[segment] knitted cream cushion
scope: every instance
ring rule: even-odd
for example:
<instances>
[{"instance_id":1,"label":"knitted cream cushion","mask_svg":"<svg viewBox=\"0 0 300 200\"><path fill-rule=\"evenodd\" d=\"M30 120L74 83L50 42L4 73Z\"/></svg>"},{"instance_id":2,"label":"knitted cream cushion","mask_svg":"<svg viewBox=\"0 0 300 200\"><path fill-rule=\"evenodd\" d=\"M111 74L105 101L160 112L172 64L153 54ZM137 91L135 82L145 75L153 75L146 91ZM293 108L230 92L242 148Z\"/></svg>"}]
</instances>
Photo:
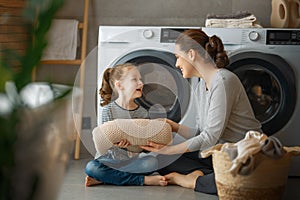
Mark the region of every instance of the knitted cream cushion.
<instances>
[{"instance_id":1,"label":"knitted cream cushion","mask_svg":"<svg viewBox=\"0 0 300 200\"><path fill-rule=\"evenodd\" d=\"M113 146L114 143L118 143L123 139L127 139L131 145L127 149L133 152L140 152L143 150L137 145L146 145L148 141L152 141L156 143L165 144L169 144L172 140L172 132L171 127L165 120L161 119L118 119L111 121L107 122L95 128L92 133L93 135L93 139L96 149L101 155L107 152L108 149Z\"/></svg>"}]
</instances>

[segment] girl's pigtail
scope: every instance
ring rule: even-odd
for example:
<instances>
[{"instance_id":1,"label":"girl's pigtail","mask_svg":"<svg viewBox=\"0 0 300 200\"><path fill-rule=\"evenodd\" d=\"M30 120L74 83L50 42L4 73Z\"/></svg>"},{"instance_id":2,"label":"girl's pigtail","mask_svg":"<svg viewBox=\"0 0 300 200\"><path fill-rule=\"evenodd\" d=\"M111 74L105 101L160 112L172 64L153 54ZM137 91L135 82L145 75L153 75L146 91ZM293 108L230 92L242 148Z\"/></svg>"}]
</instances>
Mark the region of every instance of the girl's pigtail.
<instances>
[{"instance_id":1,"label":"girl's pigtail","mask_svg":"<svg viewBox=\"0 0 300 200\"><path fill-rule=\"evenodd\" d=\"M104 72L102 81L102 85L100 90L99 93L101 97L101 101L100 105L103 106L104 106L110 103L112 97L113 89L110 84L110 76L113 69L111 68L107 68Z\"/></svg>"}]
</instances>

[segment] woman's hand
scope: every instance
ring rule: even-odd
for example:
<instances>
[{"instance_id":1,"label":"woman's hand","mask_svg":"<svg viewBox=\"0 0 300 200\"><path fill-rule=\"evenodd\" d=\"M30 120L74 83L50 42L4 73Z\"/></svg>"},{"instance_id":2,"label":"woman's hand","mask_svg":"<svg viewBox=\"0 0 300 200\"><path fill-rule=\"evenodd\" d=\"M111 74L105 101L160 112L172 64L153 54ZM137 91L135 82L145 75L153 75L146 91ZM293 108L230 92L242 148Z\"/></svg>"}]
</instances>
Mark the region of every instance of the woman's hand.
<instances>
[{"instance_id":1,"label":"woman's hand","mask_svg":"<svg viewBox=\"0 0 300 200\"><path fill-rule=\"evenodd\" d=\"M166 122L171 126L172 130L172 132L178 132L179 128L180 125L177 123L169 119L166 119Z\"/></svg>"},{"instance_id":2,"label":"woman's hand","mask_svg":"<svg viewBox=\"0 0 300 200\"><path fill-rule=\"evenodd\" d=\"M182 153L189 152L189 150L186 142L183 142L179 144L173 145L167 145L159 144L148 140L147 145L140 145L139 147L145 150L158 153L161 154L170 155L174 154L178 154Z\"/></svg>"},{"instance_id":3,"label":"woman's hand","mask_svg":"<svg viewBox=\"0 0 300 200\"><path fill-rule=\"evenodd\" d=\"M149 142L148 140L147 145L140 145L139 147L145 150L152 152L154 152L162 154L168 154L165 152L168 147L167 145L160 144L150 141Z\"/></svg>"},{"instance_id":4,"label":"woman's hand","mask_svg":"<svg viewBox=\"0 0 300 200\"><path fill-rule=\"evenodd\" d=\"M125 139L122 139L120 142L116 143L114 143L114 145L120 148L126 148L131 145L129 141Z\"/></svg>"}]
</instances>

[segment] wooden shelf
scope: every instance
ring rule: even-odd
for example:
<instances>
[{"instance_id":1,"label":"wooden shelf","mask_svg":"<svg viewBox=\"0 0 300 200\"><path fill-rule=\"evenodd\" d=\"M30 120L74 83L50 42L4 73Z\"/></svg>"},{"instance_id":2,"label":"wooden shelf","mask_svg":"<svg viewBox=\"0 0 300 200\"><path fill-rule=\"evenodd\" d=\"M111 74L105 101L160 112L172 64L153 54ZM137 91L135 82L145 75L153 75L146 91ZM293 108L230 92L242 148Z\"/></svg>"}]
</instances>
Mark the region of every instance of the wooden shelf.
<instances>
[{"instance_id":1,"label":"wooden shelf","mask_svg":"<svg viewBox=\"0 0 300 200\"><path fill-rule=\"evenodd\" d=\"M78 25L78 29L82 30L81 31L82 38L81 45L81 57L74 60L45 60L41 61L41 64L48 65L79 65L80 69L80 88L82 91L82 96L80 100L79 111L80 120L77 123L77 131L78 131L75 143L74 158L75 160L79 159L80 155L80 140L82 121L81 122L82 117L83 107L84 82L85 72L85 66L84 61L86 57L87 51L86 53L87 44L88 24L89 0L84 0L84 9L83 22L79 22ZM33 79L35 79L35 73L34 71Z\"/></svg>"},{"instance_id":2,"label":"wooden shelf","mask_svg":"<svg viewBox=\"0 0 300 200\"><path fill-rule=\"evenodd\" d=\"M45 64L52 65L50 64L57 65L81 65L82 61L79 59L75 59L77 60L45 60L41 61L41 64Z\"/></svg>"},{"instance_id":3,"label":"wooden shelf","mask_svg":"<svg viewBox=\"0 0 300 200\"><path fill-rule=\"evenodd\" d=\"M84 27L84 23L80 22L79 21L78 28L79 29L83 29Z\"/></svg>"},{"instance_id":4,"label":"wooden shelf","mask_svg":"<svg viewBox=\"0 0 300 200\"><path fill-rule=\"evenodd\" d=\"M23 9L26 4L26 1L24 0L1 0L0 3L0 7L12 8L16 9L14 8L21 8Z\"/></svg>"}]
</instances>

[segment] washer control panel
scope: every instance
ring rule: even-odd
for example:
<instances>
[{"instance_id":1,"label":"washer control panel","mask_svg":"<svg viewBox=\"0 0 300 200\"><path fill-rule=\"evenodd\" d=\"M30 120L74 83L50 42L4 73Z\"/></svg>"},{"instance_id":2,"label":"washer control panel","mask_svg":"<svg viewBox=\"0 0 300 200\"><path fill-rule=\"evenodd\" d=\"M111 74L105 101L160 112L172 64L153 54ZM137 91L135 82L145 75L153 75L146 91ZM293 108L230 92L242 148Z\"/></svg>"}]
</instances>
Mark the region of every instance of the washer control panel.
<instances>
[{"instance_id":1,"label":"washer control panel","mask_svg":"<svg viewBox=\"0 0 300 200\"><path fill-rule=\"evenodd\" d=\"M269 45L300 45L300 30L275 30L269 29L271 30L267 30L266 44Z\"/></svg>"},{"instance_id":2,"label":"washer control panel","mask_svg":"<svg viewBox=\"0 0 300 200\"><path fill-rule=\"evenodd\" d=\"M180 28L162 28L161 31L161 38L160 42L163 43L175 43L176 40L180 33L188 29L200 29L200 26L199 28L197 27L184 27Z\"/></svg>"}]
</instances>

